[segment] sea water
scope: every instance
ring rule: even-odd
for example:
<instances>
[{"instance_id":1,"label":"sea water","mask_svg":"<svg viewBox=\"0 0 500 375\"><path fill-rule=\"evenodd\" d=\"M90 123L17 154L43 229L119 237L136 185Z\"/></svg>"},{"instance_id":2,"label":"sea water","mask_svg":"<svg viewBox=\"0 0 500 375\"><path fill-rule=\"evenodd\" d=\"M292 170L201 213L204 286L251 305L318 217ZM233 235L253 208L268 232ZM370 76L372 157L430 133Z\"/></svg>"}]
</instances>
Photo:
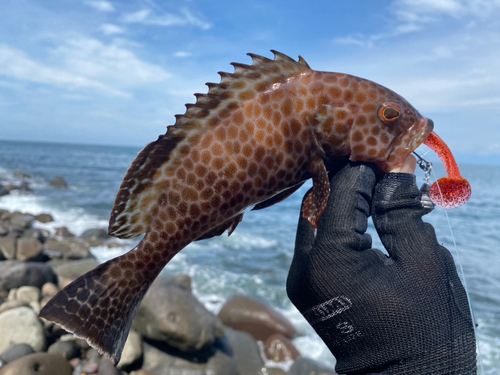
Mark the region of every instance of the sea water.
<instances>
[{"instance_id":1,"label":"sea water","mask_svg":"<svg viewBox=\"0 0 500 375\"><path fill-rule=\"evenodd\" d=\"M194 293L210 311L217 313L226 300L234 294L244 294L261 300L271 305L290 319L304 335L293 341L303 354L333 368L335 360L321 340L293 306L286 295L285 286L287 274L293 255L296 225L302 197L309 187L310 182L285 201L264 210L246 212L243 220L233 234L193 243L176 255L164 270L163 275L188 274L192 279ZM29 194L12 194L0 197L0 208L37 214L44 212L51 213L56 221L47 227L66 226L77 235L90 228L107 228L111 208L123 177L140 148L130 147L38 143L0 141L0 180L16 181L22 178L14 176L15 170L26 173L33 192ZM500 198L500 166L460 165L462 174L472 185L472 198L465 206L448 211L450 227L444 210L438 208L424 218L435 227L439 241L455 255L453 236L460 256L476 320L481 359L486 374L498 374L500 367ZM125 240L118 248L97 247L91 250L100 262L129 251L138 240ZM62 176L69 185L68 189L55 189L48 183L56 176ZM374 247L382 247L371 222L368 229L374 240ZM444 177L444 171L439 163L434 163L437 177Z\"/></svg>"}]
</instances>

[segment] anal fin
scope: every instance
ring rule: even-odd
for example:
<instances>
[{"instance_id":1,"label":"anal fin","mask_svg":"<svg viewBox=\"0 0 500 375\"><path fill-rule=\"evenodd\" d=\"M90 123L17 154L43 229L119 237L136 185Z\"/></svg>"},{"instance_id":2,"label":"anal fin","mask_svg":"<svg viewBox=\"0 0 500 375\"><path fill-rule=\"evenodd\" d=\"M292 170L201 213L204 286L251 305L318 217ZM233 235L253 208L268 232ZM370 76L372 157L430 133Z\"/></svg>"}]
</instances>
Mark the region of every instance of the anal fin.
<instances>
[{"instance_id":1,"label":"anal fin","mask_svg":"<svg viewBox=\"0 0 500 375\"><path fill-rule=\"evenodd\" d=\"M330 193L330 185L325 165L323 159L317 154L313 154L309 167L309 172L311 173L313 181L313 189L304 202L302 216L305 218L316 228L320 218L326 207Z\"/></svg>"},{"instance_id":2,"label":"anal fin","mask_svg":"<svg viewBox=\"0 0 500 375\"><path fill-rule=\"evenodd\" d=\"M234 217L227 221L226 221L212 229L196 239L195 241L203 240L222 235L227 229L229 237L233 233L237 226L241 221L243 217L243 212Z\"/></svg>"},{"instance_id":3,"label":"anal fin","mask_svg":"<svg viewBox=\"0 0 500 375\"><path fill-rule=\"evenodd\" d=\"M270 198L266 200L255 205L252 209L252 211L255 210L260 210L266 208L283 201L293 194L296 191L303 185L305 181L299 183L298 184L286 189Z\"/></svg>"}]
</instances>

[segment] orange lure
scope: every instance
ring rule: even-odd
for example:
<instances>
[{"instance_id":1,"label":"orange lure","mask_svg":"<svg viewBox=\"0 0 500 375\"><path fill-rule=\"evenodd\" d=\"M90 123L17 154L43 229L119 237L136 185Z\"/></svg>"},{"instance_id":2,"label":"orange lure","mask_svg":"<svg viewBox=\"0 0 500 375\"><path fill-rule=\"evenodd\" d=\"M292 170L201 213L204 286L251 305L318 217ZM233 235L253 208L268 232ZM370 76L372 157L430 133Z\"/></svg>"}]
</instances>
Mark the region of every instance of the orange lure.
<instances>
[{"instance_id":1,"label":"orange lure","mask_svg":"<svg viewBox=\"0 0 500 375\"><path fill-rule=\"evenodd\" d=\"M118 363L136 311L150 285L172 257L193 241L213 237L235 229L247 208L262 209L284 200L311 177L313 181L313 191L305 201L303 214L315 227L325 208L331 191L327 170L335 163L336 158L349 156L351 160L375 162L384 172L402 164L406 157L425 141L445 161L449 174L448 183L440 186L448 206L464 202L463 182L448 150L433 132L433 122L423 116L400 95L371 81L345 74L315 71L301 58L296 61L274 50L275 60L252 54L253 65L234 63L235 73L221 73L221 83L208 83L208 94L196 94L196 104L188 104L185 114L176 116L176 124L168 127L167 133L145 147L131 165L121 185L111 215L108 233L120 238L133 238L145 234L141 242L128 253L104 263L67 286L45 305L39 316L60 324Z\"/></svg>"}]
</instances>

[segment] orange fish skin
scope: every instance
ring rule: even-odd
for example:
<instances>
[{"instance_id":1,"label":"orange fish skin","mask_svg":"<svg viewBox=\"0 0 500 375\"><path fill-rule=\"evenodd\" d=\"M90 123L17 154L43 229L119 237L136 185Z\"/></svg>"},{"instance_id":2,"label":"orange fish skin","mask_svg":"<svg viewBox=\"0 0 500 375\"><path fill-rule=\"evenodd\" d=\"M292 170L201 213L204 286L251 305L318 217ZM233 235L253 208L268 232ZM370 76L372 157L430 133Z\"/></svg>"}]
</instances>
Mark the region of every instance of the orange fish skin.
<instances>
[{"instance_id":1,"label":"orange fish skin","mask_svg":"<svg viewBox=\"0 0 500 375\"><path fill-rule=\"evenodd\" d=\"M137 156L124 179L111 214L109 233L120 238L131 238L147 233L138 246L123 256L111 260L76 280L57 295L42 309L40 316L60 324L118 362L135 313L149 286L171 258L192 241L219 235L226 230L233 231L247 208L257 204L259 209L275 203L273 196L283 200L308 178L313 177L313 191L305 201L303 214L315 226L325 207L330 192L325 160L349 155L351 160L376 161L382 170L398 165L432 132L433 122L423 117L403 98L385 87L364 79L344 74L313 71L301 57L298 62L274 51L274 61L254 54L252 66L234 64L235 74L221 73L221 84L209 84L209 94L196 94L197 104L188 104L186 114L177 116L177 123L156 141L151 143Z\"/></svg>"}]
</instances>

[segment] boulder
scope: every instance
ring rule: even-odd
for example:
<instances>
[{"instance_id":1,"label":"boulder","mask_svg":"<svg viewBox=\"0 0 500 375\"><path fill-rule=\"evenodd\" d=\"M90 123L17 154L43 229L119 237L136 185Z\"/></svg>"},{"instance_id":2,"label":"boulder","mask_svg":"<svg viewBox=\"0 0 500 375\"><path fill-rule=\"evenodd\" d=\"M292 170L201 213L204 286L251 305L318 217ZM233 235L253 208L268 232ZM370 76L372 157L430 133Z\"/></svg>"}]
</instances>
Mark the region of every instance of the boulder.
<instances>
[{"instance_id":1,"label":"boulder","mask_svg":"<svg viewBox=\"0 0 500 375\"><path fill-rule=\"evenodd\" d=\"M36 239L43 243L46 239L48 236L48 232L37 228L32 228L25 230L22 235L22 238L31 238Z\"/></svg>"},{"instance_id":2,"label":"boulder","mask_svg":"<svg viewBox=\"0 0 500 375\"><path fill-rule=\"evenodd\" d=\"M234 330L226 327L225 329L226 337L230 345L232 351L232 355L235 360L238 371L240 375L255 375L261 373L261 369L265 366L256 341L250 334Z\"/></svg>"},{"instance_id":3,"label":"boulder","mask_svg":"<svg viewBox=\"0 0 500 375\"><path fill-rule=\"evenodd\" d=\"M78 239L71 239L57 240L54 238L50 238L45 241L43 248L46 253L53 258L74 259L83 259L87 258L91 255L89 249L90 248L88 244Z\"/></svg>"},{"instance_id":4,"label":"boulder","mask_svg":"<svg viewBox=\"0 0 500 375\"><path fill-rule=\"evenodd\" d=\"M50 183L51 186L58 188L64 189L68 187L68 185L66 181L61 177L55 177Z\"/></svg>"},{"instance_id":5,"label":"boulder","mask_svg":"<svg viewBox=\"0 0 500 375\"><path fill-rule=\"evenodd\" d=\"M122 375L122 373L119 369L114 367L112 360L108 359L102 361L98 368L98 375Z\"/></svg>"},{"instance_id":6,"label":"boulder","mask_svg":"<svg viewBox=\"0 0 500 375\"><path fill-rule=\"evenodd\" d=\"M300 352L297 349L289 339L284 336L280 334L273 334L267 338L264 344L264 353L267 359L271 360L275 362L285 362L295 360L301 356Z\"/></svg>"},{"instance_id":7,"label":"boulder","mask_svg":"<svg viewBox=\"0 0 500 375\"><path fill-rule=\"evenodd\" d=\"M41 290L36 287L32 286L23 286L19 288L18 287L16 294L16 300L20 301L24 301L28 303L39 302L40 298L40 291Z\"/></svg>"},{"instance_id":8,"label":"boulder","mask_svg":"<svg viewBox=\"0 0 500 375\"><path fill-rule=\"evenodd\" d=\"M202 305L187 289L171 280L160 278L154 282L141 304L134 320L134 328L145 337L162 342L183 351L194 351L212 343L224 335L223 328L219 320Z\"/></svg>"},{"instance_id":9,"label":"boulder","mask_svg":"<svg viewBox=\"0 0 500 375\"><path fill-rule=\"evenodd\" d=\"M35 353L35 351L29 344L23 343L18 343L20 344L15 344L11 346L2 353L0 355L0 361L7 363L11 362L23 356Z\"/></svg>"},{"instance_id":10,"label":"boulder","mask_svg":"<svg viewBox=\"0 0 500 375\"><path fill-rule=\"evenodd\" d=\"M47 296L51 297L57 294L59 290L57 286L53 283L52 282L48 282L43 285L41 289L41 292L43 296Z\"/></svg>"},{"instance_id":11,"label":"boulder","mask_svg":"<svg viewBox=\"0 0 500 375\"><path fill-rule=\"evenodd\" d=\"M212 345L208 345L199 351L187 353L178 351L164 347L157 347L144 342L144 364L142 370L149 371L156 375L187 374L192 375L208 375L212 374L223 375L239 375L236 363L231 350L226 340L219 339Z\"/></svg>"},{"instance_id":12,"label":"boulder","mask_svg":"<svg viewBox=\"0 0 500 375\"><path fill-rule=\"evenodd\" d=\"M88 258L86 259L67 261L58 260L54 259L47 263L50 264L60 280L65 279L73 280L98 266L98 262L93 258Z\"/></svg>"},{"instance_id":13,"label":"boulder","mask_svg":"<svg viewBox=\"0 0 500 375\"><path fill-rule=\"evenodd\" d=\"M9 232L9 227L7 225L2 222L0 222L0 236L4 236L8 234Z\"/></svg>"},{"instance_id":14,"label":"boulder","mask_svg":"<svg viewBox=\"0 0 500 375\"><path fill-rule=\"evenodd\" d=\"M42 324L36 313L31 308L25 307L19 307L17 308L8 310L0 314L0 352L2 352L13 344L22 343L26 343L32 346L35 351L41 351L46 349L46 339L44 329Z\"/></svg>"},{"instance_id":15,"label":"boulder","mask_svg":"<svg viewBox=\"0 0 500 375\"><path fill-rule=\"evenodd\" d=\"M312 360L308 358L300 357L302 358L297 359L294 363L289 370L288 374L291 375L338 375L334 370L324 367Z\"/></svg>"},{"instance_id":16,"label":"boulder","mask_svg":"<svg viewBox=\"0 0 500 375\"><path fill-rule=\"evenodd\" d=\"M35 216L33 215L16 211L17 212L13 212L10 216L9 221L12 227L16 229L24 230L30 227L35 220Z\"/></svg>"},{"instance_id":17,"label":"boulder","mask_svg":"<svg viewBox=\"0 0 500 375\"><path fill-rule=\"evenodd\" d=\"M64 226L62 227L53 228L55 229L55 235L60 237L69 238L75 237L74 234L69 231L67 227Z\"/></svg>"},{"instance_id":18,"label":"boulder","mask_svg":"<svg viewBox=\"0 0 500 375\"><path fill-rule=\"evenodd\" d=\"M236 295L229 299L221 310L218 315L224 325L228 326L234 329L250 333L255 339L264 341L271 335L277 333L281 334L288 338L292 339L298 335L297 331L287 318L271 307L255 299L246 296Z\"/></svg>"},{"instance_id":19,"label":"boulder","mask_svg":"<svg viewBox=\"0 0 500 375\"><path fill-rule=\"evenodd\" d=\"M100 228L92 228L94 229L89 229L84 231L80 237L86 240L105 240L109 238L107 230Z\"/></svg>"},{"instance_id":20,"label":"boulder","mask_svg":"<svg viewBox=\"0 0 500 375\"><path fill-rule=\"evenodd\" d=\"M42 250L43 248L42 244L38 239L34 238L20 238L17 242L17 247L16 258L21 261L39 260L42 254Z\"/></svg>"},{"instance_id":21,"label":"boulder","mask_svg":"<svg viewBox=\"0 0 500 375\"><path fill-rule=\"evenodd\" d=\"M9 190L4 187L4 185L0 184L0 197L3 196L7 195L11 192Z\"/></svg>"},{"instance_id":22,"label":"boulder","mask_svg":"<svg viewBox=\"0 0 500 375\"><path fill-rule=\"evenodd\" d=\"M16 240L15 238L7 237L0 237L0 252L3 256L6 259L11 260L9 259L14 259L16 255Z\"/></svg>"},{"instance_id":23,"label":"boulder","mask_svg":"<svg viewBox=\"0 0 500 375\"><path fill-rule=\"evenodd\" d=\"M49 353L61 355L64 359L70 360L80 355L80 349L74 341L66 341L58 340L48 348L47 352Z\"/></svg>"},{"instance_id":24,"label":"boulder","mask_svg":"<svg viewBox=\"0 0 500 375\"><path fill-rule=\"evenodd\" d=\"M55 282L55 275L50 265L38 262L23 262L12 260L8 260L0 262L0 291L8 291L13 288L17 288L21 286L35 286L40 289L46 282Z\"/></svg>"},{"instance_id":25,"label":"boulder","mask_svg":"<svg viewBox=\"0 0 500 375\"><path fill-rule=\"evenodd\" d=\"M8 364L0 369L0 375L72 375L73 369L65 359L61 355L46 353L34 353L20 358Z\"/></svg>"},{"instance_id":26,"label":"boulder","mask_svg":"<svg viewBox=\"0 0 500 375\"><path fill-rule=\"evenodd\" d=\"M0 305L0 313L1 313L8 310L13 309L24 306L27 307L29 306L29 303L25 301L9 300L10 301L6 301L1 304Z\"/></svg>"},{"instance_id":27,"label":"boulder","mask_svg":"<svg viewBox=\"0 0 500 375\"><path fill-rule=\"evenodd\" d=\"M135 363L140 360L143 354L142 339L141 335L132 329L129 333L122 354L120 361L117 366L120 368L129 366Z\"/></svg>"},{"instance_id":28,"label":"boulder","mask_svg":"<svg viewBox=\"0 0 500 375\"><path fill-rule=\"evenodd\" d=\"M46 213L42 213L40 214L35 216L35 219L41 223L48 223L54 221L53 217L50 214Z\"/></svg>"}]
</instances>

